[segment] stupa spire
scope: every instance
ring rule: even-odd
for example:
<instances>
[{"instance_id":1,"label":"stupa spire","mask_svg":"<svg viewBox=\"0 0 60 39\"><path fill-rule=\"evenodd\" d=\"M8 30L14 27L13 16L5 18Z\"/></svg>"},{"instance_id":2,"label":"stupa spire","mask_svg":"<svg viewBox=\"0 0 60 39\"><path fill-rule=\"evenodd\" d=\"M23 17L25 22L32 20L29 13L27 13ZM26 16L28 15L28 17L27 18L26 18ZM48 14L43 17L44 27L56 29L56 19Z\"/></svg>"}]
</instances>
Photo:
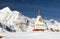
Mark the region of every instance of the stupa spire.
<instances>
[{"instance_id":1,"label":"stupa spire","mask_svg":"<svg viewBox=\"0 0 60 39\"><path fill-rule=\"evenodd\" d=\"M38 16L40 16L40 8L38 11Z\"/></svg>"}]
</instances>

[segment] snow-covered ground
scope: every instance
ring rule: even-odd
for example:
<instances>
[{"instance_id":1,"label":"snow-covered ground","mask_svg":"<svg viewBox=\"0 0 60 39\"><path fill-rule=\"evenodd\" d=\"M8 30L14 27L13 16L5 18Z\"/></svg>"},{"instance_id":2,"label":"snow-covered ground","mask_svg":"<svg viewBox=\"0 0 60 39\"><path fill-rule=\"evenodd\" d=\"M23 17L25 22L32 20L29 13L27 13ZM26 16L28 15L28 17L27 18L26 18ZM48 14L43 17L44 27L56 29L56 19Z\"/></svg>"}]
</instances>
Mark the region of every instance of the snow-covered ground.
<instances>
[{"instance_id":1,"label":"snow-covered ground","mask_svg":"<svg viewBox=\"0 0 60 39\"><path fill-rule=\"evenodd\" d=\"M4 36L3 39L60 39L60 33L58 32L21 32L17 33L0 33L0 34Z\"/></svg>"}]
</instances>

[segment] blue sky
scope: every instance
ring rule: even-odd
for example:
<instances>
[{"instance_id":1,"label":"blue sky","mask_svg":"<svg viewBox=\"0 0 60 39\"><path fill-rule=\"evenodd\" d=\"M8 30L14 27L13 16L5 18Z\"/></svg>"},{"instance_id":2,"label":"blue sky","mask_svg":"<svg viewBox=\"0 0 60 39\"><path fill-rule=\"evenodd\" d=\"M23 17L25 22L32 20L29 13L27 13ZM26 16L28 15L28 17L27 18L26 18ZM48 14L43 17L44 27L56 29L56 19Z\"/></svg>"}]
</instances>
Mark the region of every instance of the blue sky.
<instances>
[{"instance_id":1,"label":"blue sky","mask_svg":"<svg viewBox=\"0 0 60 39\"><path fill-rule=\"evenodd\" d=\"M12 11L13 10L16 10L20 12L26 16L32 18L36 18L38 9L40 9L41 13L41 16L45 19L58 19L56 20L60 19L60 0L0 0L0 9L4 8L5 7L10 7Z\"/></svg>"}]
</instances>

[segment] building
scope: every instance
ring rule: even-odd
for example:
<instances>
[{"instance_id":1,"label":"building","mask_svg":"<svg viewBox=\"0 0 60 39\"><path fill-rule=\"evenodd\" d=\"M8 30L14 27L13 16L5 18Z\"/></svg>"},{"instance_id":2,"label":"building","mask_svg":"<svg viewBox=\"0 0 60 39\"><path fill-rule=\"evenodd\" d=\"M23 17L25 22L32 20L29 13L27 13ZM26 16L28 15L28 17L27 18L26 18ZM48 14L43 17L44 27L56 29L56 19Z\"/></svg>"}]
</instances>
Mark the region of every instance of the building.
<instances>
[{"instance_id":1,"label":"building","mask_svg":"<svg viewBox=\"0 0 60 39\"><path fill-rule=\"evenodd\" d=\"M45 23L44 23L42 18L40 14L40 10L38 10L38 16L37 16L35 24L34 23L35 29L34 27L33 31L42 31L46 30L46 28Z\"/></svg>"}]
</instances>

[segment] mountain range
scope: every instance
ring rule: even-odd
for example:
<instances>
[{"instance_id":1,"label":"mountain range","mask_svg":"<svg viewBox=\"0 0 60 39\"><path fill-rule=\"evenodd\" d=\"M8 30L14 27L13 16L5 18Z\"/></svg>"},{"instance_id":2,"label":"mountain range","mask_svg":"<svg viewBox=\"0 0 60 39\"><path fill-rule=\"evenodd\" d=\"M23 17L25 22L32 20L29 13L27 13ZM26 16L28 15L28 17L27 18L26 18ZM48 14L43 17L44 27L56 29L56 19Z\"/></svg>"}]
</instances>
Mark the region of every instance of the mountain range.
<instances>
[{"instance_id":1,"label":"mountain range","mask_svg":"<svg viewBox=\"0 0 60 39\"><path fill-rule=\"evenodd\" d=\"M0 10L0 32L32 32L33 27L34 28L33 24L36 22L36 18L30 18L26 16L25 16L19 12L17 11L13 11L9 9L11 8L8 7L6 7ZM53 19L47 20L43 19L43 21L45 24L45 25L48 29L52 28L53 30L58 29L60 30L60 22L57 21ZM48 30L47 29L47 31L48 31ZM50 30L49 29L49 31L50 31Z\"/></svg>"}]
</instances>

